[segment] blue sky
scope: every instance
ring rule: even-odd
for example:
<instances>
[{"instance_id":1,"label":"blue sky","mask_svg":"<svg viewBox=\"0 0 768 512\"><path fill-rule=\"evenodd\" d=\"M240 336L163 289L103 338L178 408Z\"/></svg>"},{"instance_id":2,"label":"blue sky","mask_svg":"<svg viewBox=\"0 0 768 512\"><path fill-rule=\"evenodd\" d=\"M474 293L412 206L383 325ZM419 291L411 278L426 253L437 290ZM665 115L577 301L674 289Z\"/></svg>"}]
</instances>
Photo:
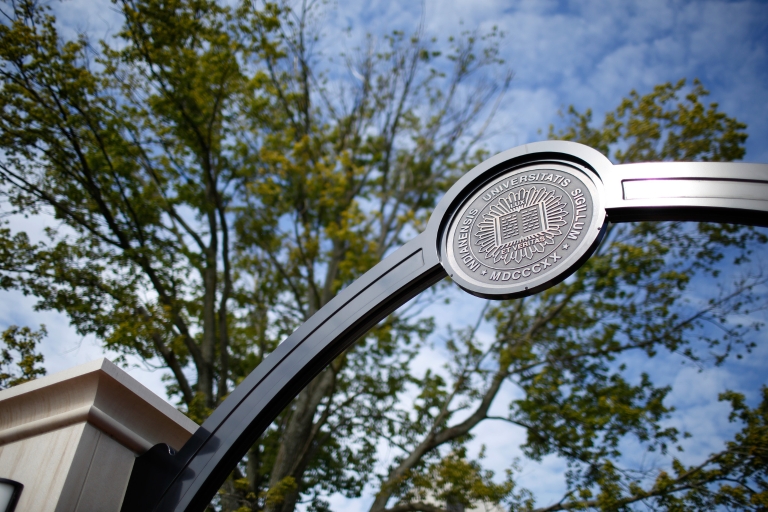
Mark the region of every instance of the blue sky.
<instances>
[{"instance_id":1,"label":"blue sky","mask_svg":"<svg viewBox=\"0 0 768 512\"><path fill-rule=\"evenodd\" d=\"M487 30L495 25L506 32L502 55L515 73L513 84L498 120L506 134L493 140L493 149L500 150L543 138L537 131L555 122L557 110L572 104L580 110L592 108L600 120L599 114L616 107L632 88L642 93L663 82L699 78L711 92L711 100L719 103L727 113L748 124L750 134L745 161L768 162L768 5L764 2L648 0L604 0L582 1L528 0L506 2L498 1L426 0L424 5L427 34L444 37L466 28ZM389 1L354 2L338 0L336 24L350 26L357 31L381 32L384 27L412 29L421 17L422 6L419 2Z\"/></svg>"},{"instance_id":2,"label":"blue sky","mask_svg":"<svg viewBox=\"0 0 768 512\"><path fill-rule=\"evenodd\" d=\"M643 94L660 82L699 78L711 92L710 100L719 103L724 111L749 125L746 161L768 163L768 3L753 1L602 0L584 1L494 1L426 0L423 4L411 1L376 0L368 2L341 0L329 3L325 23L326 36L351 27L354 34L385 33L396 28L411 32L424 14L426 34L445 38L464 29L488 29L495 25L506 32L501 54L516 74L495 123L496 135L485 143L494 152L544 138L548 124L557 122L557 111L572 104L580 110L592 107L598 120L605 111L612 110L632 88ZM671 357L656 361L632 360L639 368L648 367L659 380L675 385L672 397L681 413L675 421L697 434L687 452L691 458L714 451L733 428L725 421L725 408L716 401L717 393L729 386L755 390L766 380L762 373L768 361L768 340L763 336L761 345L749 360L702 372ZM44 347L48 372L55 372L102 356L97 340L75 334L63 316L48 312L33 312L34 299L6 292L0 294L0 329L12 324L36 326L44 322L50 331ZM75 0L52 3L65 30L88 30L99 38L120 26L110 3ZM478 442L489 444L488 465L498 469L507 468L522 439L522 433L488 423L478 430ZM542 505L556 497L564 463L551 457L540 464L527 463L522 483L532 486L543 498ZM128 368L131 374L163 397L162 371L148 371L140 366ZM420 368L440 365L441 351L436 348L415 361ZM14 220L14 228L40 233L44 219ZM480 310L483 301L464 295L457 296L463 313ZM355 511L364 507L366 500L350 502L337 497L331 502L337 507ZM499 399L499 404L507 403L512 394Z\"/></svg>"}]
</instances>

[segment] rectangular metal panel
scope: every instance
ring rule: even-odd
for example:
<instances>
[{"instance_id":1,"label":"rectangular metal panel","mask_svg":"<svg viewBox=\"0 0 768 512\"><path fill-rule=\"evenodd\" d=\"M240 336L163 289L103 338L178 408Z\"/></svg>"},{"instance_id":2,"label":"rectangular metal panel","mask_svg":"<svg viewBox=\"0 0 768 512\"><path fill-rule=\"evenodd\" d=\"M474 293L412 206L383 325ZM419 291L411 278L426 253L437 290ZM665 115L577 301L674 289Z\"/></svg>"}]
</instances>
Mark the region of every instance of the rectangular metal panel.
<instances>
[{"instance_id":1,"label":"rectangular metal panel","mask_svg":"<svg viewBox=\"0 0 768 512\"><path fill-rule=\"evenodd\" d=\"M768 183L756 181L737 181L709 179L673 178L675 179L656 179L622 180L623 195L625 200L655 199L668 198L707 198L720 199L763 200L768 201Z\"/></svg>"}]
</instances>

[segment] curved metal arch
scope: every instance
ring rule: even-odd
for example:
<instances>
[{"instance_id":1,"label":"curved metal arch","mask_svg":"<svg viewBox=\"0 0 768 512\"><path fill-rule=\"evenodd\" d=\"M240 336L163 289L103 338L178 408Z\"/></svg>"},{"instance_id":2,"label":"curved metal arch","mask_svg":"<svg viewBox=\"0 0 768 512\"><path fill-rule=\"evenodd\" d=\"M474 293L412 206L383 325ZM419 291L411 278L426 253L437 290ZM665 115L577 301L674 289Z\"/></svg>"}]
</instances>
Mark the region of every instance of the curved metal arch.
<instances>
[{"instance_id":1,"label":"curved metal arch","mask_svg":"<svg viewBox=\"0 0 768 512\"><path fill-rule=\"evenodd\" d=\"M202 511L248 449L304 386L338 355L392 311L447 275L440 246L443 234L456 211L467 197L490 180L513 167L541 162L564 162L588 167L598 176L606 219L611 222L626 222L642 220L693 220L768 225L768 165L733 163L654 163L613 165L601 154L588 146L562 141L548 141L524 145L495 155L468 172L450 189L436 207L425 231L390 255L345 289L293 333L250 374L212 414L177 454L165 445L157 445L136 460L122 508L123 512L156 511Z\"/></svg>"}]
</instances>

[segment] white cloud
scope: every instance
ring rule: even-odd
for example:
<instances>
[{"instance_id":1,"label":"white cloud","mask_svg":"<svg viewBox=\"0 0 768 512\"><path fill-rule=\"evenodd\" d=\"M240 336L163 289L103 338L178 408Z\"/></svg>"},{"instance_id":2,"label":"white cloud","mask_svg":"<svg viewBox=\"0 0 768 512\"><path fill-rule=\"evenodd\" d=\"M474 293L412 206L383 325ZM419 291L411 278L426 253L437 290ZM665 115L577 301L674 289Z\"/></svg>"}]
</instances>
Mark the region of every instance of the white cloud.
<instances>
[{"instance_id":1,"label":"white cloud","mask_svg":"<svg viewBox=\"0 0 768 512\"><path fill-rule=\"evenodd\" d=\"M511 90L496 120L497 135L488 143L497 151L542 138L537 132L556 120L557 109L573 104L582 110L592 106L598 120L602 112L613 108L632 88L644 92L661 82L700 77L724 110L749 124L748 160L768 162L768 21L763 3L754 1L726 1L690 2L671 0L566 2L531 0L509 2L493 1L429 0L425 5L427 31L443 39L462 30L497 25L508 34L503 44L503 56L516 73ZM744 389L754 401L758 384L765 383L764 370L768 355L768 337L764 333L757 351L745 360L702 372L681 363L681 358L663 354L651 360L642 355L626 358L633 372L647 371L659 382L674 386L668 402L679 410L670 424L695 435L684 443L686 458L695 459L718 449L735 427L727 422L728 405L717 402L717 394L727 388ZM1 323L36 326L46 322L50 334L44 345L47 366L51 373L98 357L103 353L97 340L75 334L64 316L48 312L33 312L34 300L16 293L2 293ZM382 35L396 28L412 32L422 15L419 2L377 0L372 2L342 1L326 15L328 46L324 50L326 58L348 44L347 38L334 36L350 25L358 36L368 31ZM70 1L52 4L66 36L85 29L99 38L115 32L120 22L110 2ZM524 439L524 431L499 422L486 422L478 428L473 446L488 445L487 466L499 472L508 467ZM542 506L560 497L565 467L563 460L548 456L540 463L525 461L520 483L536 491ZM438 322L443 328L448 320L469 324L482 306L482 301L462 294L447 308L438 311ZM447 360L439 348L426 351L413 362L416 370L439 369ZM130 373L162 397L166 397L160 373L133 369ZM371 497L352 501L335 495L330 499L334 510L365 510ZM515 393L506 387L494 407L501 416ZM628 453L629 462L656 464L658 460L644 453ZM15 224L16 229L35 229L35 219ZM383 461L392 456L382 451Z\"/></svg>"}]
</instances>

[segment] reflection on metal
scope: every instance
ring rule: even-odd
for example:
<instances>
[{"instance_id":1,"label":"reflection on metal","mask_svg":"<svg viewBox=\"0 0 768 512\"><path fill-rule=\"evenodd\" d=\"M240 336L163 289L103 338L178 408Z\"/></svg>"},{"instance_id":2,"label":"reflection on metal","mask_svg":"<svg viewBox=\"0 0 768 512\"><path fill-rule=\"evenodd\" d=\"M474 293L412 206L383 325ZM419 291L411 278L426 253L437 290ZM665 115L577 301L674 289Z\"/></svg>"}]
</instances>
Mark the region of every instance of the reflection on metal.
<instances>
[{"instance_id":1,"label":"reflection on metal","mask_svg":"<svg viewBox=\"0 0 768 512\"><path fill-rule=\"evenodd\" d=\"M768 165L723 163L658 163L614 165L594 149L575 143L552 141L524 145L496 155L468 172L448 191L433 212L426 230L382 261L338 295L283 342L219 406L178 454L161 444L137 459L122 508L123 512L168 511L203 511L236 464L291 399L321 370L376 323L411 298L447 275L466 291L486 298L508 298L532 294L554 285L579 268L600 242L606 223L646 220L693 220L768 225Z\"/></svg>"},{"instance_id":2,"label":"reflection on metal","mask_svg":"<svg viewBox=\"0 0 768 512\"><path fill-rule=\"evenodd\" d=\"M727 199L746 200L761 200L768 197L768 183L764 183L752 181L739 181L709 180L686 178L673 178L675 179L652 180L623 180L622 183L625 200L630 200L661 198L667 199L674 198Z\"/></svg>"}]
</instances>

